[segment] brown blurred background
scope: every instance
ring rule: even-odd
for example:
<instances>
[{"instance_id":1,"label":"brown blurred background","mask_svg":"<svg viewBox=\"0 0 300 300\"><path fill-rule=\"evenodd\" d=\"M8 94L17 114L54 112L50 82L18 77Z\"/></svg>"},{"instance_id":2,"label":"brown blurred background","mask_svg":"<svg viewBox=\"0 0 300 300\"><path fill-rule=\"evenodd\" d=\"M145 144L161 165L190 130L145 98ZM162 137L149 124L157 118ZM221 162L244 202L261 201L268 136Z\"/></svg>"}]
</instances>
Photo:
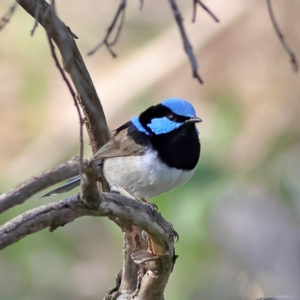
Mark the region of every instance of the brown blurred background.
<instances>
[{"instance_id":1,"label":"brown blurred background","mask_svg":"<svg viewBox=\"0 0 300 300\"><path fill-rule=\"evenodd\" d=\"M200 66L200 74L206 83L201 86L191 75L191 71L168 2L159 0L145 1L143 10L139 11L139 1L128 1L125 23L120 40L114 49L119 57L114 60L104 47L91 57L86 55L103 37L118 5L118 1L104 0L76 1L56 1L58 14L79 38L77 42L103 104L109 126L113 129L149 106L169 97L181 97L192 102L203 121L199 126L202 150L199 166L192 180L177 190L153 199L166 219L172 223L181 237L176 249L179 258L166 290L166 299L254 299L267 295L299 293L300 267L299 215L300 175L300 87L299 74L293 74L288 58L272 28L265 1L211 0L205 2L222 21L217 25L202 9L198 7L197 22L192 24L192 1L177 1L184 15L186 27ZM35 21L19 7L9 24L1 31L0 66L0 193L4 192L34 174L65 161L79 152L79 123L72 99L52 59L44 31L39 25L33 37L29 35ZM53 233L46 231L28 237L0 253L0 299L18 300L37 299L102 299L106 290L114 284L114 275L122 266L122 235L113 223L105 219L86 217L60 228ZM300 2L296 0L273 2L274 13L286 39L294 51L300 55ZM0 216L1 223L36 206L60 199L55 197L39 200L40 194ZM0 16L6 12L13 1L1 0ZM85 156L91 156L86 134Z\"/></svg>"}]
</instances>

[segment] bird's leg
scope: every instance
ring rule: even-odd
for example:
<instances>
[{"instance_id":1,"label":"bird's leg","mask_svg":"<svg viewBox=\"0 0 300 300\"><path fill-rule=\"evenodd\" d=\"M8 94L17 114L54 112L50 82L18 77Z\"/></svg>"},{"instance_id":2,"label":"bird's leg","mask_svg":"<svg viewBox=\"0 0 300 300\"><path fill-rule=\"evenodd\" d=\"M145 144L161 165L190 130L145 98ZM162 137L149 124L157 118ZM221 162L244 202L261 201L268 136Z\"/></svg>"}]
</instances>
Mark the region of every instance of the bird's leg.
<instances>
[{"instance_id":1,"label":"bird's leg","mask_svg":"<svg viewBox=\"0 0 300 300\"><path fill-rule=\"evenodd\" d=\"M128 192L122 187L121 186L117 186L113 185L112 187L111 185L111 191L114 192L121 194L131 199L136 200L138 200L135 197Z\"/></svg>"},{"instance_id":2,"label":"bird's leg","mask_svg":"<svg viewBox=\"0 0 300 300\"><path fill-rule=\"evenodd\" d=\"M140 198L141 201L147 203L149 202L144 198Z\"/></svg>"}]
</instances>

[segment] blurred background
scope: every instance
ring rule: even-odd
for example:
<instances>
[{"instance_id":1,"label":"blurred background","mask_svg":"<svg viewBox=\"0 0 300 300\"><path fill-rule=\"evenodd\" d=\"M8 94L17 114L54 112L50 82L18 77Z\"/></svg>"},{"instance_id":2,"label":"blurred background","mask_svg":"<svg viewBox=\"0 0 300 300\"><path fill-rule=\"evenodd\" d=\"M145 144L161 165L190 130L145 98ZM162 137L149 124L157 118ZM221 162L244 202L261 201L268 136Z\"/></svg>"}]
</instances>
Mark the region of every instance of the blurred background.
<instances>
[{"instance_id":1,"label":"blurred background","mask_svg":"<svg viewBox=\"0 0 300 300\"><path fill-rule=\"evenodd\" d=\"M192 102L203 121L199 126L202 149L201 158L195 175L185 186L154 199L164 217L173 224L181 237L175 249L179 256L165 292L166 299L178 300L183 299L255 299L265 296L299 293L300 267L300 201L300 85L299 74L293 74L289 60L272 28L265 1L213 0L205 2L221 21L218 25L199 6L196 23L192 24L192 1L178 1L190 39L199 62L199 71L206 84L201 85L191 77L191 70L168 2L159 0L145 1L143 10L139 10L140 1L128 1L125 23L119 43L113 48L119 56L114 60L104 47L91 57L86 55L103 37L119 4L116 0L92 0L85 2L66 0L56 2L58 14L79 38L77 42L102 102L110 129L114 129L149 106L169 97L180 97ZM5 192L28 177L65 161L79 153L79 123L73 101L52 59L44 31L39 25L33 37L29 35L35 21L19 6L11 21L1 32L0 65L0 194ZM24 239L0 252L0 300L57 299L102 299L107 289L114 285L114 274L122 267L122 235L115 224L104 218L84 217L51 233L45 230ZM300 57L300 2L279 0L273 3L274 12L287 41ZM63 198L55 197L38 200L42 193L0 216L1 224L30 209ZM0 4L0 16L4 14L14 1L2 0ZM85 156L91 156L91 151L85 134Z\"/></svg>"}]
</instances>

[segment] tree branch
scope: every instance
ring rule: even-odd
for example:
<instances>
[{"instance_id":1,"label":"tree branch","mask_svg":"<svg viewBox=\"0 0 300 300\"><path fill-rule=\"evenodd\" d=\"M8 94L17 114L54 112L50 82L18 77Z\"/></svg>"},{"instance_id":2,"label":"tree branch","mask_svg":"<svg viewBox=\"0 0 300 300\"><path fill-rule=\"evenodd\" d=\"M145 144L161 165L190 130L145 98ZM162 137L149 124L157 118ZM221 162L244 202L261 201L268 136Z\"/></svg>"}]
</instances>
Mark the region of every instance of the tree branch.
<instances>
[{"instance_id":1,"label":"tree branch","mask_svg":"<svg viewBox=\"0 0 300 300\"><path fill-rule=\"evenodd\" d=\"M191 45L189 41L183 25L183 19L177 5L175 0L169 0L175 19L179 28L180 33L183 43L186 54L187 52L188 58L189 58L193 73L193 77L197 79L203 85L203 81L198 73L198 64Z\"/></svg>"},{"instance_id":2,"label":"tree branch","mask_svg":"<svg viewBox=\"0 0 300 300\"><path fill-rule=\"evenodd\" d=\"M58 202L45 205L29 211L0 226L0 250L5 248L26 236L46 228L52 231L84 215L97 216L107 216L117 224L122 229L124 236L124 259L122 275L117 289L113 289L108 292L105 299L123 299L128 296L137 300L162 300L164 290L175 263L174 244L174 236L178 237L171 224L165 221L160 214L149 205L114 194L98 192L96 183L98 178L102 176L92 159L83 163L81 184L82 194ZM55 1L51 1L52 7L43 0L17 0L20 5L46 29L52 55L60 72L67 84L74 100L79 102L83 110L92 147L94 154L109 138L105 117L98 97L90 77L74 40L75 36L71 31L55 14ZM59 169L53 169L37 176L20 185L0 198L3 211L24 201L35 193L55 183L78 173L78 162L76 165L71 167L67 165ZM107 38L118 20L121 20L114 40L110 43L106 41L108 48L117 42L123 25L126 4L126 0L122 0L119 9L108 32ZM55 42L63 58L64 68L69 74L76 89L76 95L67 79L55 53L52 40ZM192 49L185 46L187 52ZM35 22L33 32L37 26ZM195 71L197 75L197 64ZM82 119L79 111L80 121ZM82 147L80 152L82 158Z\"/></svg>"},{"instance_id":3,"label":"tree branch","mask_svg":"<svg viewBox=\"0 0 300 300\"><path fill-rule=\"evenodd\" d=\"M287 53L289 55L292 68L294 72L298 72L298 69L299 63L294 52L293 52L288 44L285 40L283 35L278 25L275 17L273 11L272 7L271 0L267 0L267 4L268 10L272 24L274 28L275 32L279 39L279 40Z\"/></svg>"},{"instance_id":4,"label":"tree branch","mask_svg":"<svg viewBox=\"0 0 300 300\"><path fill-rule=\"evenodd\" d=\"M76 94L71 84L66 76L64 71L60 65L55 50L51 37L47 33L47 38L50 46L50 50L53 58L58 69L72 96L78 115L80 128L79 129L80 152L80 174L82 174L83 162L84 145L83 144L83 127L84 121L77 101Z\"/></svg>"},{"instance_id":5,"label":"tree branch","mask_svg":"<svg viewBox=\"0 0 300 300\"><path fill-rule=\"evenodd\" d=\"M160 213L154 210L146 204L117 194L107 193L101 193L102 198L98 209L92 210L85 206L78 195L57 202L44 205L26 212L6 223L0 227L0 250L18 241L28 235L46 228L53 229L53 225L57 228L73 221L77 218L84 216L110 216L115 218L119 218L120 223L132 224L146 231L153 241L166 251L170 250L170 244L173 244L174 231L171 225L163 219Z\"/></svg>"},{"instance_id":6,"label":"tree branch","mask_svg":"<svg viewBox=\"0 0 300 300\"><path fill-rule=\"evenodd\" d=\"M96 182L99 170L92 159L85 162L82 175L82 197L78 195L58 202L45 205L29 211L0 226L0 250L18 241L26 236L46 228L52 231L82 216L88 215L93 216L107 216L112 220L122 229L124 236L124 252L123 269L120 282L118 287L109 291L104 299L124 299L124 296L131 296L141 300L163 300L163 293L169 277L173 269L175 260L174 247L174 237L178 237L171 224L165 221L160 214L150 205L115 194L105 193L99 193ZM16 204L16 200L21 203L18 194L24 202L24 197L28 196L28 190L32 194L38 191L46 185L53 184L52 180L61 180L60 176L71 170L67 164L36 176L14 189L2 198L10 207ZM76 168L72 171L78 172L78 162L73 161Z\"/></svg>"},{"instance_id":7,"label":"tree branch","mask_svg":"<svg viewBox=\"0 0 300 300\"><path fill-rule=\"evenodd\" d=\"M127 289L118 291L107 295L105 299L115 299L116 293L119 295L121 291L122 297L127 294L135 294L135 299L152 300L158 300L162 299L164 289L174 264L174 231L171 225L162 218L161 214L154 210L148 205L116 194L102 193L99 207L96 211L86 207L78 195L61 201L44 205L26 212L6 223L0 227L0 249L3 249L17 242L26 236L47 228L52 231L59 227L71 222L80 217L85 216L108 216L116 219L126 235L126 227L130 232L130 236L133 227L142 229L148 233L149 237L162 251L161 253L151 253L150 249L139 254L139 259L136 263L143 264L142 273L139 285L135 286L135 280L137 265L134 270L126 268L123 273L131 276L131 282L123 282L122 287ZM131 236L135 244L139 244L139 248L144 248L147 243L142 239L140 234L136 231L136 235ZM135 262L132 259L135 248L129 245L124 250L132 250L126 254L129 261L123 265L128 268L128 262L132 265Z\"/></svg>"}]
</instances>

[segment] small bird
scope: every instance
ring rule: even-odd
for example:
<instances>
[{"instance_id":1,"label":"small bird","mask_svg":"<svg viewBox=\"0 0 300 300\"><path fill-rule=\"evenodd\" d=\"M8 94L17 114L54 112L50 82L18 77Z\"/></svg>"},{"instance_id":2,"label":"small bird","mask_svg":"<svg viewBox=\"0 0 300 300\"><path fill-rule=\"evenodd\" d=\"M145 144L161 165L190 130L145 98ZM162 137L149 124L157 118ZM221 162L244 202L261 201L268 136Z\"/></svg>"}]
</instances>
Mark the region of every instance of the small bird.
<instances>
[{"instance_id":1,"label":"small bird","mask_svg":"<svg viewBox=\"0 0 300 300\"><path fill-rule=\"evenodd\" d=\"M133 117L126 123L115 130L114 134L110 140L98 150L94 157L99 166L103 168L103 173L109 185L112 192L118 192L123 194L132 198L144 200L151 198L180 186L189 180L194 172L200 156L201 145L198 137L199 133L194 123L203 121L197 117L193 106L185 100L177 98L169 98L154 106L149 107L137 117ZM68 181L62 186L44 195L44 197L69 191L80 184L80 174Z\"/></svg>"}]
</instances>

